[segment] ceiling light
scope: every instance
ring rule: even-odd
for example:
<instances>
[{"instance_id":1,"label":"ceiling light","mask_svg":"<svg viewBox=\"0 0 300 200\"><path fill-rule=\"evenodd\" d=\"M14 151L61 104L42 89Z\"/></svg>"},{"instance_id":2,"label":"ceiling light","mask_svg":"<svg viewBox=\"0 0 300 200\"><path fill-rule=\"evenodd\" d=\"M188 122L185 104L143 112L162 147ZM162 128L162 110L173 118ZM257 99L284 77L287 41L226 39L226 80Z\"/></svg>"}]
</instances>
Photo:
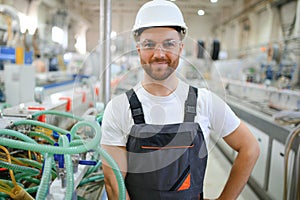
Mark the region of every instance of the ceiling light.
<instances>
[{"instance_id":1,"label":"ceiling light","mask_svg":"<svg viewBox=\"0 0 300 200\"><path fill-rule=\"evenodd\" d=\"M217 3L219 1L217 0L210 0L211 3Z\"/></svg>"},{"instance_id":2,"label":"ceiling light","mask_svg":"<svg viewBox=\"0 0 300 200\"><path fill-rule=\"evenodd\" d=\"M201 9L199 11L198 9L198 14L199 16L203 16L205 13L205 11Z\"/></svg>"}]
</instances>

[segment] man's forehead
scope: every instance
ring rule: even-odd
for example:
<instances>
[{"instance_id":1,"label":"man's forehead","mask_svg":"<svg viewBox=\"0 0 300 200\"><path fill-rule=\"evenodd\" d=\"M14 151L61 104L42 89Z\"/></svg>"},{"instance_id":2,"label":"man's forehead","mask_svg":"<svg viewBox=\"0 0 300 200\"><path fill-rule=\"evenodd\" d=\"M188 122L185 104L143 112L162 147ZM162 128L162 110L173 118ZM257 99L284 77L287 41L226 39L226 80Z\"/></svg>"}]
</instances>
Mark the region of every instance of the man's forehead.
<instances>
[{"instance_id":1,"label":"man's forehead","mask_svg":"<svg viewBox=\"0 0 300 200\"><path fill-rule=\"evenodd\" d=\"M152 39L150 38L159 39L179 39L179 35L177 31L173 28L169 27L154 27L152 28L148 28L141 33L140 38L141 39Z\"/></svg>"}]
</instances>

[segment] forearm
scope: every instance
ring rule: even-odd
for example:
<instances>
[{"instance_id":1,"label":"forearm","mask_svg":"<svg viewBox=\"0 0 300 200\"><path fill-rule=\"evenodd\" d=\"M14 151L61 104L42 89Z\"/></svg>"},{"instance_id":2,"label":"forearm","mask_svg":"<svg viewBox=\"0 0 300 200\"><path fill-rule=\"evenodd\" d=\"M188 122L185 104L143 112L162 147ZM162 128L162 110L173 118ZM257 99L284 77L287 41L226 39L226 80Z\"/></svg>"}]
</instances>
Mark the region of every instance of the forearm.
<instances>
[{"instance_id":1,"label":"forearm","mask_svg":"<svg viewBox=\"0 0 300 200\"><path fill-rule=\"evenodd\" d=\"M104 176L105 185L107 194L109 199L115 200L119 199L119 192L118 183L116 177L112 168L108 164L104 158L103 161L103 165L102 165ZM125 147L117 147L105 145L101 146L111 155L113 159L117 162L119 169L114 169L116 170L120 170L121 174L122 172L123 179L124 181L127 171L127 162L126 151ZM129 200L128 194L126 190L126 200Z\"/></svg>"},{"instance_id":2,"label":"forearm","mask_svg":"<svg viewBox=\"0 0 300 200\"><path fill-rule=\"evenodd\" d=\"M108 199L114 199L112 200L117 199L115 200L119 199L119 192L118 183L115 177L110 177L112 176L108 177L104 179L105 183L106 192L107 192ZM126 191L126 200L130 200L127 190ZM124 179L125 179L126 173L122 173ZM107 169L106 170L107 172Z\"/></svg>"},{"instance_id":3,"label":"forearm","mask_svg":"<svg viewBox=\"0 0 300 200\"><path fill-rule=\"evenodd\" d=\"M225 186L219 198L218 197L219 200L236 199L242 191L248 180L254 166L258 157L258 150L254 148L253 149L249 149L241 151L239 153L235 160L230 173L229 177Z\"/></svg>"}]
</instances>

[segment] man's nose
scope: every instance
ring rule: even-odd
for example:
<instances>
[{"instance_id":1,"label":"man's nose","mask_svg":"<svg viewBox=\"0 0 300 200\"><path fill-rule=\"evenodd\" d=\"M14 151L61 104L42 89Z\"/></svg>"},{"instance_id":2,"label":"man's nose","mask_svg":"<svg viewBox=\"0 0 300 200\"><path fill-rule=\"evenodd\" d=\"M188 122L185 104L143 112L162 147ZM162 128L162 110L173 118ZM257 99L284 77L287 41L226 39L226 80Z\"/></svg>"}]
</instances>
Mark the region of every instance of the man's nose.
<instances>
[{"instance_id":1,"label":"man's nose","mask_svg":"<svg viewBox=\"0 0 300 200\"><path fill-rule=\"evenodd\" d=\"M157 56L161 57L165 55L165 51L162 45L163 44L157 44L154 50L154 54Z\"/></svg>"}]
</instances>

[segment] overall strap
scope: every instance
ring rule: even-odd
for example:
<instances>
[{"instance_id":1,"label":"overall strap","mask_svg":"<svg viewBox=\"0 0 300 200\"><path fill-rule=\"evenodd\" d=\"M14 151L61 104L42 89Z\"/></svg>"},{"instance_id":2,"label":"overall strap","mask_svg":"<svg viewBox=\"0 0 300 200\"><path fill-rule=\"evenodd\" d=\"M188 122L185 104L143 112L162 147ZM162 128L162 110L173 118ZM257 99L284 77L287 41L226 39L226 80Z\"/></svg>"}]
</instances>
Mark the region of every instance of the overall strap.
<instances>
[{"instance_id":1,"label":"overall strap","mask_svg":"<svg viewBox=\"0 0 300 200\"><path fill-rule=\"evenodd\" d=\"M192 86L189 86L189 90L187 100L185 101L185 105L184 112L185 110L184 118L184 122L194 122L194 119L196 115L197 100L198 94L198 89Z\"/></svg>"},{"instance_id":2,"label":"overall strap","mask_svg":"<svg viewBox=\"0 0 300 200\"><path fill-rule=\"evenodd\" d=\"M130 89L130 90L126 92L127 97L129 101L130 106L133 119L135 124L143 124L145 123L143 110L142 107L142 106L136 94L133 89Z\"/></svg>"}]
</instances>

